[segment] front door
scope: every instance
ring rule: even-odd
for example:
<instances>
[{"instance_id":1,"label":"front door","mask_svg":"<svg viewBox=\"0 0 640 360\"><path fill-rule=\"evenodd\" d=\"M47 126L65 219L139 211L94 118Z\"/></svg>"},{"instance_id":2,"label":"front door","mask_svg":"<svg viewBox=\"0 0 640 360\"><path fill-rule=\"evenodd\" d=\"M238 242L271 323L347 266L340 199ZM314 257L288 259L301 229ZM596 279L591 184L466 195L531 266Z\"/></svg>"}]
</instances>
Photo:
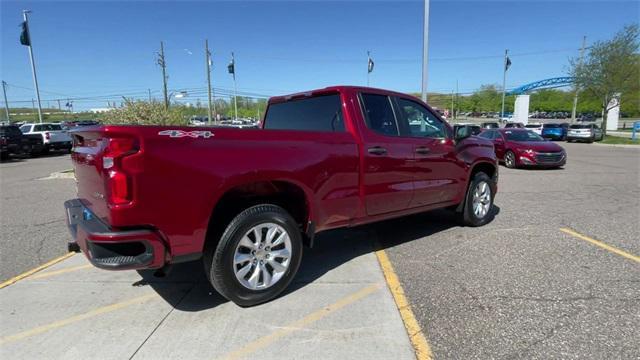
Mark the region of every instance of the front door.
<instances>
[{"instance_id":1,"label":"front door","mask_svg":"<svg viewBox=\"0 0 640 360\"><path fill-rule=\"evenodd\" d=\"M448 133L446 124L430 111L427 107L416 101L406 98L397 98L396 102L401 121L400 126L403 141L413 144L414 168L414 196L409 207L417 207L448 202L458 198L460 187L460 183L465 181L465 175L464 164L457 159L454 143Z\"/></svg>"}]
</instances>

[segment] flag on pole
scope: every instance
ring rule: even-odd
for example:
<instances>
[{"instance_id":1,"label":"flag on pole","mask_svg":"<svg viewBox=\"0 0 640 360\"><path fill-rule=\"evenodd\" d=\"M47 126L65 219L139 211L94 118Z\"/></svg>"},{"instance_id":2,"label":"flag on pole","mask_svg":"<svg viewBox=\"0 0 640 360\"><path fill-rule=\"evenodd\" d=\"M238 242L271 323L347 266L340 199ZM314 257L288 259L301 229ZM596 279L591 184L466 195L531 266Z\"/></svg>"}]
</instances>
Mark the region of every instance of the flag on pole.
<instances>
[{"instance_id":1,"label":"flag on pole","mask_svg":"<svg viewBox=\"0 0 640 360\"><path fill-rule=\"evenodd\" d=\"M369 57L368 62L368 73L371 73L373 71L374 67L374 61L370 58L372 57Z\"/></svg>"},{"instance_id":2,"label":"flag on pole","mask_svg":"<svg viewBox=\"0 0 640 360\"><path fill-rule=\"evenodd\" d=\"M228 68L228 73L231 74L235 75L235 67L234 60L233 57L229 64L227 68Z\"/></svg>"},{"instance_id":3,"label":"flag on pole","mask_svg":"<svg viewBox=\"0 0 640 360\"><path fill-rule=\"evenodd\" d=\"M212 55L210 51L207 51L207 55L208 63L209 67L212 67Z\"/></svg>"},{"instance_id":4,"label":"flag on pole","mask_svg":"<svg viewBox=\"0 0 640 360\"><path fill-rule=\"evenodd\" d=\"M26 21L23 21L21 24L22 29L20 37L20 43L23 45L27 46L31 46L28 25Z\"/></svg>"},{"instance_id":5,"label":"flag on pole","mask_svg":"<svg viewBox=\"0 0 640 360\"><path fill-rule=\"evenodd\" d=\"M507 55L505 63L505 71L507 71L511 65L512 64L510 59Z\"/></svg>"}]
</instances>

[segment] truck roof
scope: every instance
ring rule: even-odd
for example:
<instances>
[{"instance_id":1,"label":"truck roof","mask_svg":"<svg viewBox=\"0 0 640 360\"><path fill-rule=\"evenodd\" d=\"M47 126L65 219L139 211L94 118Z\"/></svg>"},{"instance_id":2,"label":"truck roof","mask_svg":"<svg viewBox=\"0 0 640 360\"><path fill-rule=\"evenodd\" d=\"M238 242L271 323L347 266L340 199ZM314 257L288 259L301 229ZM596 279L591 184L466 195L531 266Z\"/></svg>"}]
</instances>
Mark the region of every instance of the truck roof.
<instances>
[{"instance_id":1,"label":"truck roof","mask_svg":"<svg viewBox=\"0 0 640 360\"><path fill-rule=\"evenodd\" d=\"M315 96L327 93L340 92L347 90L351 90L359 92L372 92L396 96L411 97L415 97L410 94L392 91L384 89L363 86L343 85L336 85L323 88L301 92L284 95L274 96L269 99L269 103L275 103L287 101L296 98L302 98L311 96Z\"/></svg>"}]
</instances>

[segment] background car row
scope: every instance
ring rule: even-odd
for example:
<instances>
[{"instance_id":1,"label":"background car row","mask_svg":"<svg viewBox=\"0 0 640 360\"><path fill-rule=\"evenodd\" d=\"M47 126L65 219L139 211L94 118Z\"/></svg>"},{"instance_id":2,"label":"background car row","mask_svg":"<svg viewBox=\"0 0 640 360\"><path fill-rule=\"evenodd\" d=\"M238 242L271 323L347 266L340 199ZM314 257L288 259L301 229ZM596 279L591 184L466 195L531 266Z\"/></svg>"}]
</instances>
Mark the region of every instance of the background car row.
<instances>
[{"instance_id":1,"label":"background car row","mask_svg":"<svg viewBox=\"0 0 640 360\"><path fill-rule=\"evenodd\" d=\"M80 121L56 123L21 123L2 125L0 127L0 156L2 160L6 160L11 156L29 156L33 157L53 151L62 151L69 152L72 147L72 142L67 130L82 126L89 126L99 124L99 122L89 120L85 121Z\"/></svg>"}]
</instances>

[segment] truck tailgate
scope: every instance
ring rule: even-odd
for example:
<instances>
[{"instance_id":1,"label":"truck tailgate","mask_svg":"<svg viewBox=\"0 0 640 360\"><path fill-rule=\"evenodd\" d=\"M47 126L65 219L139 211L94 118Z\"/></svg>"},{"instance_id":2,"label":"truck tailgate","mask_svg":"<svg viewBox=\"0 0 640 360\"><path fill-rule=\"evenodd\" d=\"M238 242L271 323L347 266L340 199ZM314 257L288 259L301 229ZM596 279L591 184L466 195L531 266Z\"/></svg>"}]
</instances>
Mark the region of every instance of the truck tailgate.
<instances>
[{"instance_id":1,"label":"truck tailgate","mask_svg":"<svg viewBox=\"0 0 640 360\"><path fill-rule=\"evenodd\" d=\"M93 132L75 132L73 135L74 147L71 155L74 168L77 186L77 193L78 197L83 203L87 207L98 217L108 222L109 211L105 193L105 183L102 160L102 157L107 144L107 140L100 131Z\"/></svg>"},{"instance_id":2,"label":"truck tailgate","mask_svg":"<svg viewBox=\"0 0 640 360\"><path fill-rule=\"evenodd\" d=\"M50 142L53 143L63 142L67 142L71 141L71 139L69 135L66 131L48 131L50 135Z\"/></svg>"}]
</instances>

